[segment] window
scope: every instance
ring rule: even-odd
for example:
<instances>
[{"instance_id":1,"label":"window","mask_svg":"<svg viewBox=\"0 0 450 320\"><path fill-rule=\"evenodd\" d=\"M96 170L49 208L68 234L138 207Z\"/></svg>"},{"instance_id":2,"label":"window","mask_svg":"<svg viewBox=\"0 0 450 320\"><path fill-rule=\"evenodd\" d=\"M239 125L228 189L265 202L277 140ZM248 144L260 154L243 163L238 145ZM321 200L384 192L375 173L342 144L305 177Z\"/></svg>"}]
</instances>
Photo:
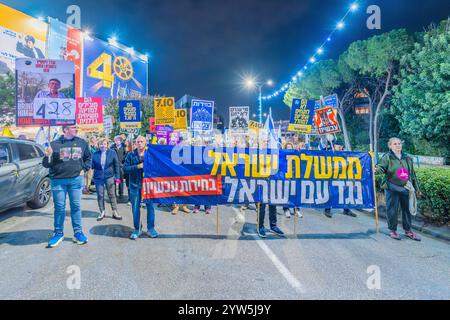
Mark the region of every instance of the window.
<instances>
[{"instance_id":1,"label":"window","mask_svg":"<svg viewBox=\"0 0 450 320\"><path fill-rule=\"evenodd\" d=\"M11 162L11 158L9 152L9 150L7 144L0 144L0 166L6 163L10 163Z\"/></svg>"},{"instance_id":2,"label":"window","mask_svg":"<svg viewBox=\"0 0 450 320\"><path fill-rule=\"evenodd\" d=\"M16 144L19 156L20 161L28 160L36 158L39 158L39 155L33 145L27 144Z\"/></svg>"},{"instance_id":3,"label":"window","mask_svg":"<svg viewBox=\"0 0 450 320\"><path fill-rule=\"evenodd\" d=\"M43 150L39 147L35 146L36 149L38 153L39 157L44 157L45 155L44 151L41 151Z\"/></svg>"}]
</instances>

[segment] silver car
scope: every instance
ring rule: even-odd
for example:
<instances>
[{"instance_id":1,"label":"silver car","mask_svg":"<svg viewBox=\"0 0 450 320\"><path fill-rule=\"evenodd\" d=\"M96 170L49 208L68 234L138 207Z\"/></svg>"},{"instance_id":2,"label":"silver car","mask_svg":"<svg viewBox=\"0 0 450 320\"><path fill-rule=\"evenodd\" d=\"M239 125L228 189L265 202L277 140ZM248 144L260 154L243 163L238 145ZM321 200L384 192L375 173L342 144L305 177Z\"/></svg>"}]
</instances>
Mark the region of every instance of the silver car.
<instances>
[{"instance_id":1,"label":"silver car","mask_svg":"<svg viewBox=\"0 0 450 320\"><path fill-rule=\"evenodd\" d=\"M27 204L30 208L35 209L41 208L47 205L51 197L49 173L48 169L42 166L42 162L44 155L44 151L41 146L31 141L7 138L0 137L0 212L13 207L18 207Z\"/></svg>"}]
</instances>

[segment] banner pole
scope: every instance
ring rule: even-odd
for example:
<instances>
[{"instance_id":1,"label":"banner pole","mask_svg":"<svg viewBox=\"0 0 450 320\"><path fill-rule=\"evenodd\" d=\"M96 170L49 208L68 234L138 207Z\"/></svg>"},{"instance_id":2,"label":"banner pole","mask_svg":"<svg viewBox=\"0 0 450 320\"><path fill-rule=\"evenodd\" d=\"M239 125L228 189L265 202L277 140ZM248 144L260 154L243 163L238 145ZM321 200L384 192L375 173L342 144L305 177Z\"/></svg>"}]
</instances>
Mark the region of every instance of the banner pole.
<instances>
[{"instance_id":1,"label":"banner pole","mask_svg":"<svg viewBox=\"0 0 450 320\"><path fill-rule=\"evenodd\" d=\"M260 207L261 205L259 201L257 204L257 225L256 230L257 228L257 232L259 235L259 226L260 220L259 222L260 218L260 212L261 208Z\"/></svg>"},{"instance_id":2,"label":"banner pole","mask_svg":"<svg viewBox=\"0 0 450 320\"><path fill-rule=\"evenodd\" d=\"M219 205L217 205L216 208L216 232L218 236L219 234Z\"/></svg>"},{"instance_id":3,"label":"banner pole","mask_svg":"<svg viewBox=\"0 0 450 320\"><path fill-rule=\"evenodd\" d=\"M294 236L297 236L297 230L298 218L295 208L294 209Z\"/></svg>"},{"instance_id":4,"label":"banner pole","mask_svg":"<svg viewBox=\"0 0 450 320\"><path fill-rule=\"evenodd\" d=\"M369 154L370 153L372 160L372 173L373 177L372 178L373 182L374 202L375 219L376 227L376 232L377 238L379 235L379 223L378 210L378 206L376 192L375 170L375 159L372 146L371 146L370 150Z\"/></svg>"}]
</instances>

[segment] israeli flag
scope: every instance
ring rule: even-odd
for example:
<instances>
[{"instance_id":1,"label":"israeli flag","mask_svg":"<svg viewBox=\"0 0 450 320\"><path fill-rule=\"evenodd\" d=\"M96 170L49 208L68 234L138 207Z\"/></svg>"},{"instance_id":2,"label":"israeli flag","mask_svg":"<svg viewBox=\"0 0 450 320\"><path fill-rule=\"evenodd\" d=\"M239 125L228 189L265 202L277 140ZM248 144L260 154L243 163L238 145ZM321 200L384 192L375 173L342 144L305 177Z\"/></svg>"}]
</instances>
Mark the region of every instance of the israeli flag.
<instances>
[{"instance_id":1,"label":"israeli flag","mask_svg":"<svg viewBox=\"0 0 450 320\"><path fill-rule=\"evenodd\" d=\"M280 148L277 146L279 145L277 135L275 132L275 129L272 116L271 109L270 107L269 112L269 114L266 120L264 128L268 133L269 137L268 146L268 148L272 149L276 149Z\"/></svg>"}]
</instances>

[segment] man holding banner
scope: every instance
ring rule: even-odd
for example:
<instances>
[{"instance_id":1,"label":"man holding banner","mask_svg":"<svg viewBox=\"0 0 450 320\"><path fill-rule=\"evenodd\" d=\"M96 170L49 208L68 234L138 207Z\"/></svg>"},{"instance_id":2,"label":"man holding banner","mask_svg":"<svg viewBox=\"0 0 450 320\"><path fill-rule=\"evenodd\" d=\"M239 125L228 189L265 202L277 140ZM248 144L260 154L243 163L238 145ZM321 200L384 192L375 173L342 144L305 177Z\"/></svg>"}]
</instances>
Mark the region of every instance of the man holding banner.
<instances>
[{"instance_id":1,"label":"man holding banner","mask_svg":"<svg viewBox=\"0 0 450 320\"><path fill-rule=\"evenodd\" d=\"M144 156L146 152L146 146L147 142L145 137L139 136L136 140L137 149L127 154L124 165L124 172L129 175L129 189L132 208L134 229L130 237L131 240L135 240L142 235L142 229L141 214L140 210L142 198L141 199L142 184L144 173ZM158 233L155 228L155 213L153 203L146 203L147 213L147 219L148 235L152 238L158 237Z\"/></svg>"}]
</instances>

